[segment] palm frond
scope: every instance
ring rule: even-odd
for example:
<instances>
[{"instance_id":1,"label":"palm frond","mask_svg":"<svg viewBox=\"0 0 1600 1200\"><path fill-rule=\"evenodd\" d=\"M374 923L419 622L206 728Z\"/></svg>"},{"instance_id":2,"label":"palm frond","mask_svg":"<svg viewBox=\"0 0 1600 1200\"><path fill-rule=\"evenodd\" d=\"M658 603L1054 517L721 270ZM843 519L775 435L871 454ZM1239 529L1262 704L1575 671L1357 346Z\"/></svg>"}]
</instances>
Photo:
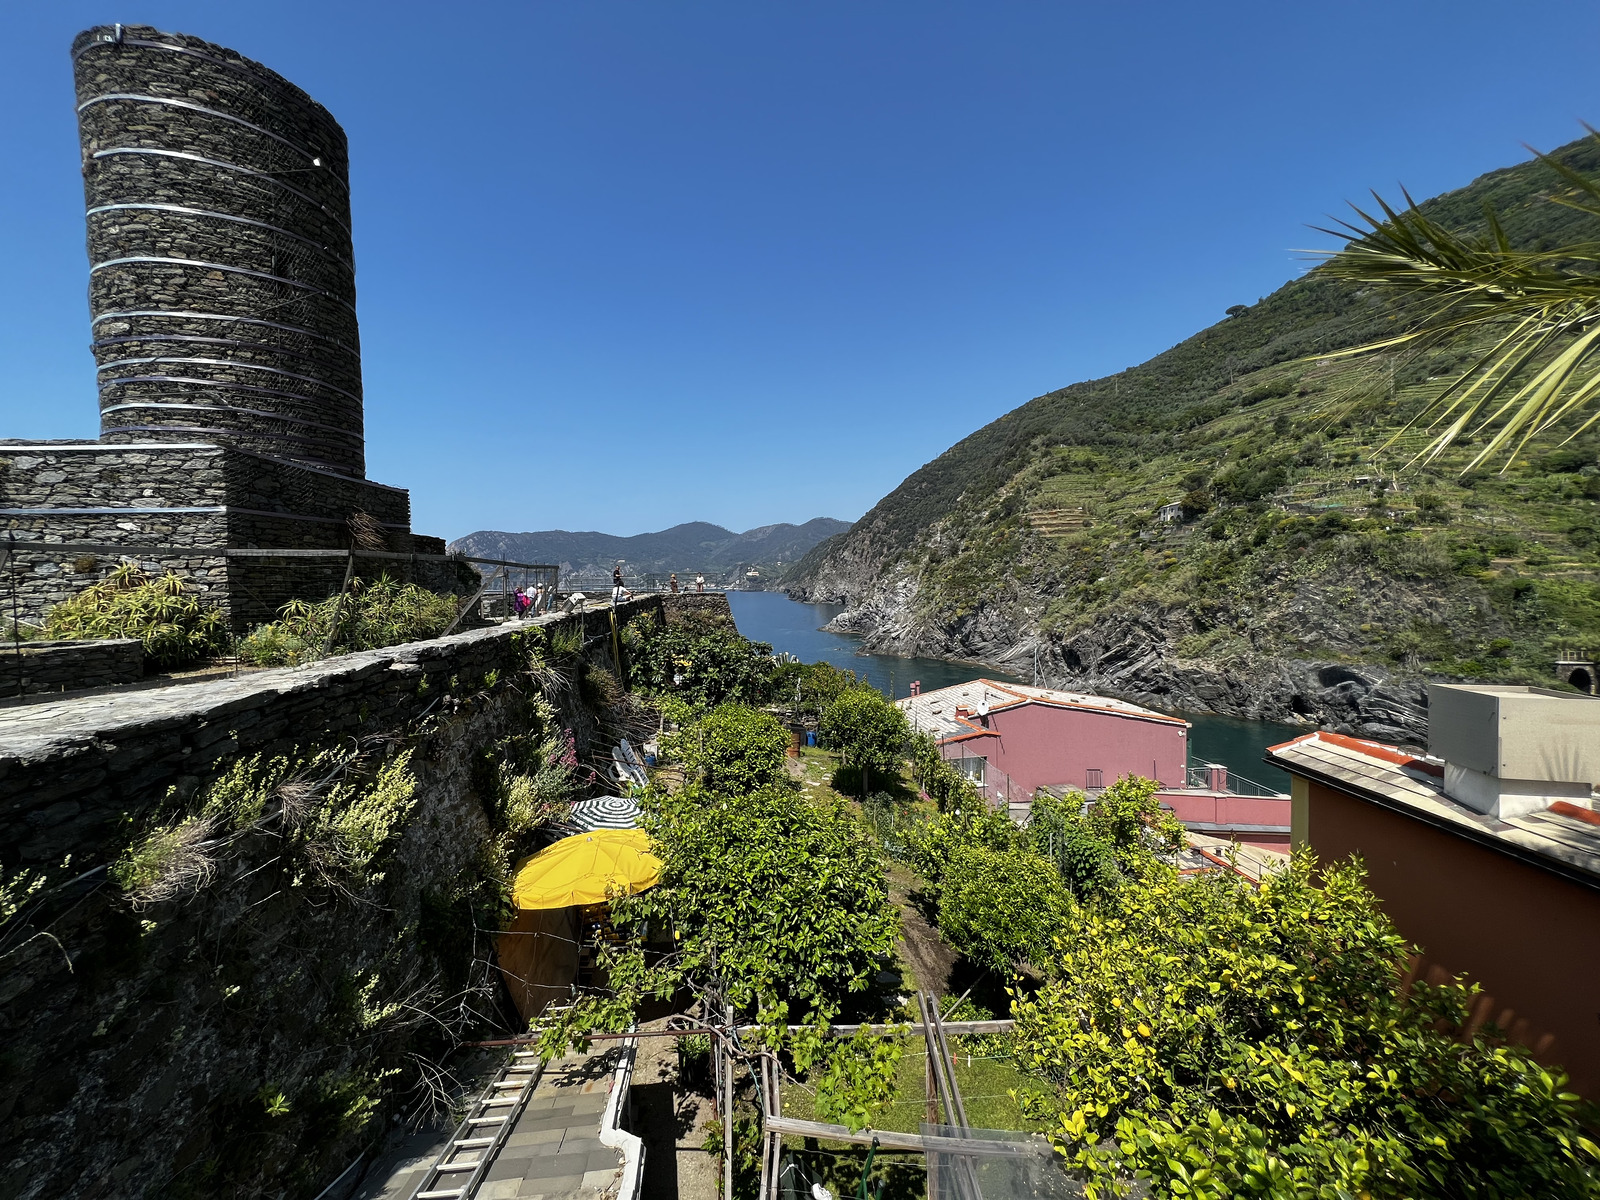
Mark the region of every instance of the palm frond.
<instances>
[{"instance_id":1,"label":"palm frond","mask_svg":"<svg viewBox=\"0 0 1600 1200\"><path fill-rule=\"evenodd\" d=\"M1600 240L1537 250L1516 249L1493 208L1485 207L1485 232L1471 235L1457 234L1428 217L1406 192L1404 208L1395 208L1375 194L1379 216L1352 205L1359 223L1341 221L1325 232L1343 239L1346 245L1318 269L1325 275L1382 291L1396 300L1403 333L1318 358L1341 358L1409 348L1421 349L1489 334L1496 340L1403 427L1396 438L1420 425L1434 436L1416 459L1432 460L1465 435L1486 436L1486 443L1463 470L1471 470L1500 455L1507 467L1534 440L1568 427L1565 441L1600 421ZM1569 185L1569 191L1545 198L1600 218L1600 183L1545 155L1537 155ZM1598 410L1579 422L1586 409Z\"/></svg>"}]
</instances>

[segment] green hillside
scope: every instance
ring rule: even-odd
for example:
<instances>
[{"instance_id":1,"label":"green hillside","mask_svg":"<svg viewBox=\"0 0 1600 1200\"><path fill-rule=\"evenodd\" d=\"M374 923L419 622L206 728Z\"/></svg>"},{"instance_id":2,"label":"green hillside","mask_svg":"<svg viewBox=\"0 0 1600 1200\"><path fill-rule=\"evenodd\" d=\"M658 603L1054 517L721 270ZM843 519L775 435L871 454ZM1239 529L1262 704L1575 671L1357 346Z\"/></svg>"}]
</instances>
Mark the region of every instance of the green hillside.
<instances>
[{"instance_id":1,"label":"green hillside","mask_svg":"<svg viewBox=\"0 0 1600 1200\"><path fill-rule=\"evenodd\" d=\"M1600 642L1600 487L1595 440L1536 455L1502 474L1457 475L1471 452L1461 446L1426 469L1399 470L1422 440L1419 433L1386 450L1384 443L1468 356L1467 346L1407 358L1317 361L1315 354L1359 344L1395 329L1393 313L1377 298L1312 273L1138 367L1038 397L976 432L908 478L849 531L818 546L790 573L789 585L814 596L849 597L854 628L894 648L1004 658L1005 643L1039 640L1065 680L1085 677L1084 643L1105 644L1109 627L1141 621L1165 668L1197 663L1210 672L1259 677L1273 657L1372 665L1387 671L1551 681L1552 649ZM1518 244L1547 246L1594 236L1593 219L1541 199L1559 177L1534 161L1490 174L1423 207L1458 230L1479 224L1488 199ZM1600 144L1586 138L1557 153L1579 169L1600 173ZM1162 522L1156 510L1188 498L1181 520ZM1317 715L1315 698L1289 703L1290 708ZM1125 677L1122 691L1151 692Z\"/></svg>"}]
</instances>

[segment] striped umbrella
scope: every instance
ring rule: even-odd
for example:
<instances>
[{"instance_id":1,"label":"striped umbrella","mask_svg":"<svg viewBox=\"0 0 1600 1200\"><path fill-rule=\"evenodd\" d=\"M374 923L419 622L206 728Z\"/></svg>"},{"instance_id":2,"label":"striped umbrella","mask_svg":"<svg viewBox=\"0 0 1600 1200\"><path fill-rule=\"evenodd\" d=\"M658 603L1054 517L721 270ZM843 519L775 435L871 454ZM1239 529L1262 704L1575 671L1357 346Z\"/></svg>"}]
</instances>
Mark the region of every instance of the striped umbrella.
<instances>
[{"instance_id":1,"label":"striped umbrella","mask_svg":"<svg viewBox=\"0 0 1600 1200\"><path fill-rule=\"evenodd\" d=\"M640 811L634 800L613 796L603 796L574 802L571 807L570 824L584 830L607 829L627 829L638 828Z\"/></svg>"}]
</instances>

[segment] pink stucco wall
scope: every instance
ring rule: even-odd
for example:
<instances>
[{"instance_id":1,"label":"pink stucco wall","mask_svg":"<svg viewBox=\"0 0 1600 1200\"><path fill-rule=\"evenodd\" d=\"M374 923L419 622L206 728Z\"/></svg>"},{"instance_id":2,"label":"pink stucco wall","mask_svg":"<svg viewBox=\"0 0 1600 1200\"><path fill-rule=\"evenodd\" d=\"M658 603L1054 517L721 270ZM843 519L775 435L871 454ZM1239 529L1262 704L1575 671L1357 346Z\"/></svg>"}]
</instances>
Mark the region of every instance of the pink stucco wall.
<instances>
[{"instance_id":1,"label":"pink stucco wall","mask_svg":"<svg viewBox=\"0 0 1600 1200\"><path fill-rule=\"evenodd\" d=\"M1185 726L1086 709L1062 708L1041 704L1025 704L991 713L987 735L945 745L945 757L975 756L987 758L992 766L1012 777L1013 787L1029 795L1038 787L1056 785L1085 788L1089 769L1099 769L1107 787L1123 775L1136 774L1181 787L1187 762Z\"/></svg>"},{"instance_id":2,"label":"pink stucco wall","mask_svg":"<svg viewBox=\"0 0 1600 1200\"><path fill-rule=\"evenodd\" d=\"M1162 791L1156 797L1164 807L1170 808L1178 819L1193 829L1223 837L1233 836L1243 843L1275 849L1287 849L1290 841L1290 801L1288 797L1260 797L1228 795L1202 791L1190 792Z\"/></svg>"}]
</instances>

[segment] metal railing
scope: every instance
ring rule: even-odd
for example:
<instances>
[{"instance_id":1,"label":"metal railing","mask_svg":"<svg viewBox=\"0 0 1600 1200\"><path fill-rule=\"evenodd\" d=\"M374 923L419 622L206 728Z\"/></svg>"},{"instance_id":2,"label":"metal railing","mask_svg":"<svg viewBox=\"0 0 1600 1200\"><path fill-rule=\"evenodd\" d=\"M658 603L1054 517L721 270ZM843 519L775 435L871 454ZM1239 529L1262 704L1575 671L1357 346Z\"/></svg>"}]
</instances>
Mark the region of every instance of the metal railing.
<instances>
[{"instance_id":1,"label":"metal railing","mask_svg":"<svg viewBox=\"0 0 1600 1200\"><path fill-rule=\"evenodd\" d=\"M1184 788L1217 792L1235 795L1272 798L1280 797L1283 792L1233 772L1222 763L1190 763L1185 770Z\"/></svg>"},{"instance_id":2,"label":"metal railing","mask_svg":"<svg viewBox=\"0 0 1600 1200\"><path fill-rule=\"evenodd\" d=\"M744 585L743 577L725 571L703 572L680 570L676 572L679 593L690 593L696 591L696 577L704 575L704 591L740 590ZM613 581L609 571L570 571L564 577L567 591L602 592L609 594ZM646 592L670 592L670 579L673 572L629 572L624 565L624 585L629 591Z\"/></svg>"}]
</instances>

